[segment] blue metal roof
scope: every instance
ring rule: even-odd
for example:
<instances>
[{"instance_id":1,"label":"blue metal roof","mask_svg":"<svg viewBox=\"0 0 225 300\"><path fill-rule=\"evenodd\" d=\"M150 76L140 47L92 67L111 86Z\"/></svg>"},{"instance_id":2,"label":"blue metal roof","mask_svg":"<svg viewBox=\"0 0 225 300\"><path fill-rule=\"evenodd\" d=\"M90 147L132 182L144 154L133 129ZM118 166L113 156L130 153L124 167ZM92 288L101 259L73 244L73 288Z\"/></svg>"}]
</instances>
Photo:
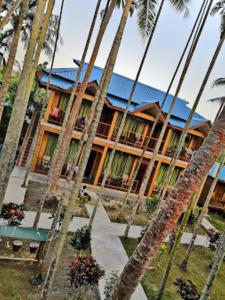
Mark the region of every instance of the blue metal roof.
<instances>
[{"instance_id":1,"label":"blue metal roof","mask_svg":"<svg viewBox=\"0 0 225 300\"><path fill-rule=\"evenodd\" d=\"M107 97L110 102L113 106L125 109L127 101L129 98L130 94L133 84L133 80L119 74L113 72L109 87ZM142 107L149 103L156 103L161 104L165 95L165 92L147 85L139 82L136 87L135 93L130 107L130 111L134 111L141 107ZM72 88L78 69L79 68L55 68L52 73L51 84L62 89L67 90ZM170 121L171 125L177 126L184 129L185 124L190 112L190 108L187 106L188 102L180 98L177 98L173 111L172 116L173 116ZM95 81L99 84L103 70L102 68L95 66L92 72L90 77L89 82ZM192 127L209 121L195 112L191 125ZM168 112L171 102L173 99L173 95L168 95L166 102L163 109L164 114ZM48 77L49 69L45 69L45 75L42 76L40 80L43 84L48 82ZM85 72L87 68L88 64L85 63L82 71L80 81L82 82ZM79 61L77 60L74 62L79 66Z\"/></svg>"},{"instance_id":2,"label":"blue metal roof","mask_svg":"<svg viewBox=\"0 0 225 300\"><path fill-rule=\"evenodd\" d=\"M219 164L217 161L212 167L209 173L209 177L210 176L214 178L217 170L218 170ZM221 170L219 177L219 180L224 181L225 181L225 165Z\"/></svg>"}]
</instances>

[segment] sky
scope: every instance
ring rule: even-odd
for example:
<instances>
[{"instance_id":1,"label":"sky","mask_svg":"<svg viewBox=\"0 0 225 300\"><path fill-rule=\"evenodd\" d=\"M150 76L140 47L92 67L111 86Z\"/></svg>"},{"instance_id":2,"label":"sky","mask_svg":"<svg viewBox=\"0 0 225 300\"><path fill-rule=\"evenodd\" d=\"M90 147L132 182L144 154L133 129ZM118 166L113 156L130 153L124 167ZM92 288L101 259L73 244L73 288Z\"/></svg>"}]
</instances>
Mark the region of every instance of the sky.
<instances>
[{"instance_id":1,"label":"sky","mask_svg":"<svg viewBox=\"0 0 225 300\"><path fill-rule=\"evenodd\" d=\"M189 17L185 18L179 13L174 10L167 0L161 16L143 69L139 81L165 91L167 88L173 73L202 3L202 0L192 0ZM61 29L61 35L63 38L63 44L59 46L55 62L54 67L74 67L73 58L81 59L84 47L97 0L84 0L80 1L70 0L66 0L64 8ZM179 96L184 99L190 102L190 108L195 99L219 39L220 25L218 16L210 16L205 27L195 54ZM136 15L134 14L128 21L118 56L114 71L130 78L134 79L143 54L146 43L143 39L138 28ZM225 45L217 61L199 105L197 111L207 118L213 120L216 114L218 108L217 104L208 103L208 99L224 95L225 88L212 88L212 84L215 79L221 77L225 77ZM104 67L119 21L121 15L121 11L117 9L108 25L96 62L97 66ZM100 17L97 22L95 31L87 58L89 60L99 26L100 22ZM56 1L55 13L59 12L61 0ZM172 89L173 94L177 84L177 80ZM101 2L103 8L105 4L105 0ZM47 60L43 55L40 60Z\"/></svg>"}]
</instances>

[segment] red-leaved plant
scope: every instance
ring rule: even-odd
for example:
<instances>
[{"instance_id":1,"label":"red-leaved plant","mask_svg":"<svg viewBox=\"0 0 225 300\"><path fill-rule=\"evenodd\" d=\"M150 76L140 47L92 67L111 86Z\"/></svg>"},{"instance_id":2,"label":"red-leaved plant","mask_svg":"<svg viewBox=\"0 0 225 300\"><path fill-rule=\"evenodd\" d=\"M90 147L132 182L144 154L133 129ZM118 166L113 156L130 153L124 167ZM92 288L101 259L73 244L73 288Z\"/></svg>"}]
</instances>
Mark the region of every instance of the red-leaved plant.
<instances>
[{"instance_id":1,"label":"red-leaved plant","mask_svg":"<svg viewBox=\"0 0 225 300\"><path fill-rule=\"evenodd\" d=\"M98 284L98 283L100 279L104 274L105 273L103 269L98 265L96 261L90 254L86 253L76 253L72 261L69 266L69 270L68 274L71 286L72 287L78 288L83 286L94 285Z\"/></svg>"}]
</instances>

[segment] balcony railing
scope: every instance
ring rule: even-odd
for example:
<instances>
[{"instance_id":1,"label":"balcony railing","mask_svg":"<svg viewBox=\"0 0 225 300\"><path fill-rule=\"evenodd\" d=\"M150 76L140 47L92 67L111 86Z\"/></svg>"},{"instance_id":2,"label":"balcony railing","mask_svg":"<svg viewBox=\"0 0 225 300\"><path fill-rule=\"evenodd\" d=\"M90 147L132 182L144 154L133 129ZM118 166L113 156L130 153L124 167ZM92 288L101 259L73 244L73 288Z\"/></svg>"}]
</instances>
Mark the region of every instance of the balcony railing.
<instances>
[{"instance_id":1,"label":"balcony railing","mask_svg":"<svg viewBox=\"0 0 225 300\"><path fill-rule=\"evenodd\" d=\"M122 191L127 191L131 182L132 181L124 177L108 177L107 181L106 179L105 187L107 187L115 189ZM138 191L138 180L133 180L133 183L132 192L135 193ZM100 184L102 180L102 178L100 178Z\"/></svg>"},{"instance_id":2,"label":"balcony railing","mask_svg":"<svg viewBox=\"0 0 225 300\"><path fill-rule=\"evenodd\" d=\"M60 125L60 127L63 123L63 122L65 115L65 111L56 109L56 110L51 112L48 119L48 122L56 125Z\"/></svg>"},{"instance_id":3,"label":"balcony railing","mask_svg":"<svg viewBox=\"0 0 225 300\"><path fill-rule=\"evenodd\" d=\"M100 137L107 138L110 130L111 124L110 124L103 122L99 122L97 130L96 135Z\"/></svg>"},{"instance_id":4,"label":"balcony railing","mask_svg":"<svg viewBox=\"0 0 225 300\"><path fill-rule=\"evenodd\" d=\"M191 159L194 152L194 151L191 150L191 149L183 147L179 156L179 160L180 159L184 161L189 162ZM177 146L173 146L169 148L166 151L166 155L170 157L173 157L175 154L177 148L175 147Z\"/></svg>"},{"instance_id":5,"label":"balcony railing","mask_svg":"<svg viewBox=\"0 0 225 300\"><path fill-rule=\"evenodd\" d=\"M225 212L225 201L218 197L212 197L212 199L210 201L209 207L221 210L224 210Z\"/></svg>"},{"instance_id":6,"label":"balcony railing","mask_svg":"<svg viewBox=\"0 0 225 300\"><path fill-rule=\"evenodd\" d=\"M47 174L50 167L51 160L50 156L48 156L44 155L43 158L38 158L36 168L36 170L38 173Z\"/></svg>"}]
</instances>

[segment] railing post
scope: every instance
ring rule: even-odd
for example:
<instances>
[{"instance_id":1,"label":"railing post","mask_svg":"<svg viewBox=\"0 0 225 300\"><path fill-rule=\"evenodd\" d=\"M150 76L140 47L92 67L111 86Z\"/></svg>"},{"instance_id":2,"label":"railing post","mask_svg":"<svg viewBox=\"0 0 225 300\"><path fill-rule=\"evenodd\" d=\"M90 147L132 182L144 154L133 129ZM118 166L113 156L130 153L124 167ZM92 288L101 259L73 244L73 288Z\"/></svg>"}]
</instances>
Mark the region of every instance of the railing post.
<instances>
[{"instance_id":1,"label":"railing post","mask_svg":"<svg viewBox=\"0 0 225 300\"><path fill-rule=\"evenodd\" d=\"M112 121L110 129L108 135L107 139L111 139L113 134L113 132L115 128L119 113L117 112L119 111L115 111Z\"/></svg>"},{"instance_id":2,"label":"railing post","mask_svg":"<svg viewBox=\"0 0 225 300\"><path fill-rule=\"evenodd\" d=\"M165 154L168 148L169 143L171 138L172 132L172 128L169 128L168 132L167 133L167 134L163 147L162 151L162 155L166 155Z\"/></svg>"},{"instance_id":3,"label":"railing post","mask_svg":"<svg viewBox=\"0 0 225 300\"><path fill-rule=\"evenodd\" d=\"M161 166L161 162L159 161L158 160L157 164L154 174L153 178L148 191L147 193L147 197L150 197L152 194L153 189L155 184L155 182L158 176L159 171Z\"/></svg>"},{"instance_id":4,"label":"railing post","mask_svg":"<svg viewBox=\"0 0 225 300\"><path fill-rule=\"evenodd\" d=\"M51 90L50 98L49 99L48 104L44 117L44 121L47 122L48 122L49 115L51 111L53 104L53 102L55 98L56 95L57 97L57 95L54 90ZM58 96L59 98L59 93Z\"/></svg>"},{"instance_id":5,"label":"railing post","mask_svg":"<svg viewBox=\"0 0 225 300\"><path fill-rule=\"evenodd\" d=\"M108 147L105 147L102 153L102 156L100 160L99 165L97 170L96 175L94 179L93 185L97 185L99 181L99 177L100 178L103 166L106 156L108 149Z\"/></svg>"}]
</instances>

